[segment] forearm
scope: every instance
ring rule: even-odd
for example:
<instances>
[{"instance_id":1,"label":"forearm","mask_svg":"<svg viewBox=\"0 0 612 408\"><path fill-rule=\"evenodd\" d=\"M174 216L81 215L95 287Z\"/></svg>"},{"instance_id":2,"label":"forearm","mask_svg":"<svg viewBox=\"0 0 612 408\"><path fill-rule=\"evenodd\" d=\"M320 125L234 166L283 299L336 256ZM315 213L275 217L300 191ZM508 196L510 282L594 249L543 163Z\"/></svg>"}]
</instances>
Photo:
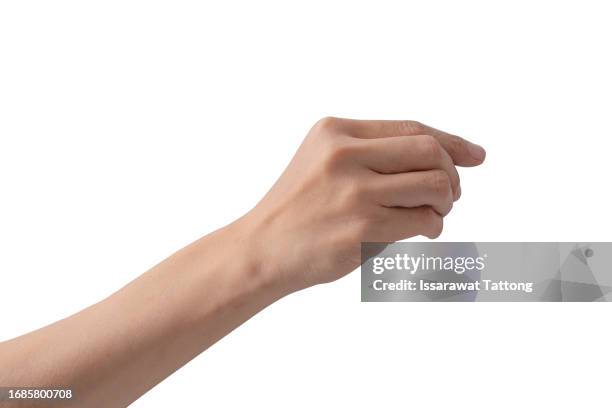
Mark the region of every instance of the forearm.
<instances>
[{"instance_id":1,"label":"forearm","mask_svg":"<svg viewBox=\"0 0 612 408\"><path fill-rule=\"evenodd\" d=\"M0 344L0 384L16 386L64 386L74 391L77 406L124 406L135 399L263 308L289 292L272 273L264 268L250 237L239 221L199 240L176 253L108 298L66 319L16 339Z\"/></svg>"}]
</instances>

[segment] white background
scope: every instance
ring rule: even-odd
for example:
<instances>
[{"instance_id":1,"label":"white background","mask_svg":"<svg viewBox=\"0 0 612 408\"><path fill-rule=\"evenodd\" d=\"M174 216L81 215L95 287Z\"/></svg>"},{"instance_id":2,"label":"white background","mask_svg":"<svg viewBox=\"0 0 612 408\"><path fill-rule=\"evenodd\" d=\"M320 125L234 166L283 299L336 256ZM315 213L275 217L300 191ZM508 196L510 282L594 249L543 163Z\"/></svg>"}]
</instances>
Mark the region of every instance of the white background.
<instances>
[{"instance_id":1,"label":"white background","mask_svg":"<svg viewBox=\"0 0 612 408\"><path fill-rule=\"evenodd\" d=\"M324 115L362 118L415 119L464 136L488 148L485 166L461 171L463 196L447 220L441 240L494 241L609 241L611 101L610 13L604 1L428 1L416 2L310 2L62 1L2 1L0 10L0 339L7 339L62 318L110 294L183 245L245 213L264 194L289 161L311 124ZM133 404L138 407L197 406L231 407L394 406L439 407L592 406L608 401L612 305L606 304L360 304L359 273L355 273L333 284L316 287L281 300L251 320Z\"/></svg>"}]
</instances>

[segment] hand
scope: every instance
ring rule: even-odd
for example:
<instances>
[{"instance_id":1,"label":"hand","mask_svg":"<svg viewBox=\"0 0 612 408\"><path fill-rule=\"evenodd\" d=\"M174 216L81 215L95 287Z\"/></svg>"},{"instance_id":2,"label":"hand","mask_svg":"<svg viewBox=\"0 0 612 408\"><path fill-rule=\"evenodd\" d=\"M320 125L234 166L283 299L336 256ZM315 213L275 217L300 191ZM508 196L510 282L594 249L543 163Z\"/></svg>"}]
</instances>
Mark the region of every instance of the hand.
<instances>
[{"instance_id":1,"label":"hand","mask_svg":"<svg viewBox=\"0 0 612 408\"><path fill-rule=\"evenodd\" d=\"M434 238L439 236L443 227L443 220L461 194L460 180L455 166L473 166L481 164L485 157L484 149L463 139L413 121L373 121L326 118L316 123L310 131L288 167L273 187L257 206L238 222L248 230L263 264L292 290L335 280L355 269L360 263L360 242L391 242L419 235Z\"/></svg>"}]
</instances>

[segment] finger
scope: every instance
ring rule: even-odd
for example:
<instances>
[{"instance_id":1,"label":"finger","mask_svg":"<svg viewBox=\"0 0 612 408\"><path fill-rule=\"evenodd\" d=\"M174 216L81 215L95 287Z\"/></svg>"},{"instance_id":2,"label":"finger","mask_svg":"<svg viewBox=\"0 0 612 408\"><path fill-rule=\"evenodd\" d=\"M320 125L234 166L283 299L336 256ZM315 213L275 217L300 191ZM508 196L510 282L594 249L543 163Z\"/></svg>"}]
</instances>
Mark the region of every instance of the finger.
<instances>
[{"instance_id":1,"label":"finger","mask_svg":"<svg viewBox=\"0 0 612 408\"><path fill-rule=\"evenodd\" d=\"M420 136L388 138L365 140L359 140L356 144L359 150L357 154L364 165L377 172L387 174L436 169L444 170L448 175L454 199L459 199L459 186L460 182L459 175L450 156L434 137L427 135L418 135Z\"/></svg>"},{"instance_id":2,"label":"finger","mask_svg":"<svg viewBox=\"0 0 612 408\"><path fill-rule=\"evenodd\" d=\"M442 170L428 170L415 172L386 175L377 175L373 180L372 191L378 203L386 207L402 207L409 208L425 206L427 205L433 208L436 212L442 216L448 215L453 205L453 195L448 174Z\"/></svg>"},{"instance_id":3,"label":"finger","mask_svg":"<svg viewBox=\"0 0 612 408\"><path fill-rule=\"evenodd\" d=\"M458 136L446 133L442 131L433 128L429 128L428 133L435 137L452 158L454 163L457 165L465 167L471 167L479 165L484 162L486 156L486 152L482 146L472 143Z\"/></svg>"},{"instance_id":4,"label":"finger","mask_svg":"<svg viewBox=\"0 0 612 408\"><path fill-rule=\"evenodd\" d=\"M484 160L486 156L486 151L480 146L470 142L460 137L434 128L415 121L369 120L362 120L342 119L343 126L354 137L370 139L371 138L385 138L402 136L429 135L434 136L450 155L456 165L465 166L475 166L481 164Z\"/></svg>"},{"instance_id":5,"label":"finger","mask_svg":"<svg viewBox=\"0 0 612 408\"><path fill-rule=\"evenodd\" d=\"M432 208L427 206L412 208L389 208L381 207L383 217L383 221L379 222L368 239L373 242L392 242L419 235L425 236L432 239L437 237L441 234L443 227L443 218Z\"/></svg>"}]
</instances>

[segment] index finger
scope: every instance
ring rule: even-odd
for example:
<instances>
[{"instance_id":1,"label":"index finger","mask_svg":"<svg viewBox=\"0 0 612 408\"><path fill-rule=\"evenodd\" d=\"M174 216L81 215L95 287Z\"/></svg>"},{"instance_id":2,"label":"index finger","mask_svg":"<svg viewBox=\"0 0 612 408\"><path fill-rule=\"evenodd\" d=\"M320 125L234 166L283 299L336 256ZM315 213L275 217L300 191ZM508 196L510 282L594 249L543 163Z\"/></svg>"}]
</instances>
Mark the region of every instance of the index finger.
<instances>
[{"instance_id":1,"label":"index finger","mask_svg":"<svg viewBox=\"0 0 612 408\"><path fill-rule=\"evenodd\" d=\"M469 167L478 165L482 163L486 156L486 151L480 146L455 135L442 131L415 121L407 120L363 120L341 119L343 126L349 131L352 136L360 138L379 138L424 135L434 136L451 157L456 165Z\"/></svg>"}]
</instances>

